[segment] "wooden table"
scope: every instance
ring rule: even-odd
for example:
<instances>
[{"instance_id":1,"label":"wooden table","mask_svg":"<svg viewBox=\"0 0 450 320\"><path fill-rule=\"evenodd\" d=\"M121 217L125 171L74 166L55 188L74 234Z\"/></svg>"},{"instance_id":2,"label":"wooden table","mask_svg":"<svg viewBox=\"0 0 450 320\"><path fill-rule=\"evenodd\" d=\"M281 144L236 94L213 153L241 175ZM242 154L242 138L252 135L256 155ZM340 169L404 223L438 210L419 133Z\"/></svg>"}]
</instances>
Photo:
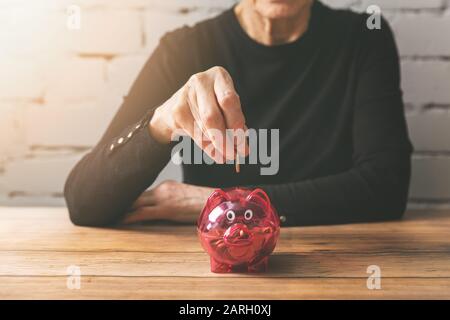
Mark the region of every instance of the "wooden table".
<instances>
[{"instance_id":1,"label":"wooden table","mask_svg":"<svg viewBox=\"0 0 450 320\"><path fill-rule=\"evenodd\" d=\"M338 298L342 299L405 298L450 298L450 211L426 212L409 212L403 221L396 222L282 229L280 241L270 261L270 272L266 274L214 274L209 271L209 259L200 247L194 226L139 226L116 229L107 229L76 227L71 224L65 208L5 208L0 208L0 298L81 299L105 298L112 299L293 299ZM367 267L375 264L381 269L381 289L368 290L367 285ZM68 288L68 269L71 265L81 268L80 289Z\"/></svg>"}]
</instances>

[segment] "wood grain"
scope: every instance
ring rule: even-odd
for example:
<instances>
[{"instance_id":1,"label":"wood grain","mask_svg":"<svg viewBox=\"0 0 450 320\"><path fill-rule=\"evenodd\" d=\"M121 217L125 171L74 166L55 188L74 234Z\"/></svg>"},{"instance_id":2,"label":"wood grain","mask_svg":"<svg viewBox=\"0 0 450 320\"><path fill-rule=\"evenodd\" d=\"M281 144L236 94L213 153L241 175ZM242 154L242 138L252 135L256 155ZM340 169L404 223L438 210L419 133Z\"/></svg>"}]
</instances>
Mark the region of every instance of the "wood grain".
<instances>
[{"instance_id":1,"label":"wood grain","mask_svg":"<svg viewBox=\"0 0 450 320\"><path fill-rule=\"evenodd\" d=\"M0 208L0 298L47 299L59 298L70 299L177 299L188 298L199 299L210 298L233 299L353 299L398 299L437 298L450 299L450 211L427 212L423 211L409 212L403 221L363 224L293 228L283 228L279 243L270 260L270 271L265 274L214 274L209 271L209 258L201 249L194 226L179 226L157 225L109 229L76 227L69 222L66 208ZM377 265L381 268L382 290L368 290L366 284L368 275L366 271L369 265ZM79 266L82 274L80 291L67 289L67 267L71 265Z\"/></svg>"},{"instance_id":2,"label":"wood grain","mask_svg":"<svg viewBox=\"0 0 450 320\"><path fill-rule=\"evenodd\" d=\"M366 286L366 280L361 278L351 278L347 279L337 278L287 278L283 279L271 278L241 278L237 281L221 280L209 278L169 277L94 277L88 276L83 279L79 290L70 290L66 288L66 277L0 277L3 293L1 298L12 299L145 299L289 299L437 299L450 299L449 289L450 285L450 279L423 279L389 278L382 280L382 290L368 290Z\"/></svg>"}]
</instances>

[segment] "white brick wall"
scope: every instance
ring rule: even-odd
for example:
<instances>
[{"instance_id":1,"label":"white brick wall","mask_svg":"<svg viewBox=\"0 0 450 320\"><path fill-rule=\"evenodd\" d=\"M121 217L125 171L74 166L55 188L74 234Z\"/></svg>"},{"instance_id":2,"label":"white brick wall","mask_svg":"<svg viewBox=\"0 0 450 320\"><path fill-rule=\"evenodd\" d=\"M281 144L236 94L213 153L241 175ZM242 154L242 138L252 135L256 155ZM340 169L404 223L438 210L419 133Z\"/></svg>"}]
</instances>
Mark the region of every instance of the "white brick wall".
<instances>
[{"instance_id":1,"label":"white brick wall","mask_svg":"<svg viewBox=\"0 0 450 320\"><path fill-rule=\"evenodd\" d=\"M62 186L70 168L98 139L107 125L146 59L164 33L183 24L191 24L213 15L232 4L234 0L0 0L0 44L0 204L17 205L63 205ZM431 207L450 204L450 0L325 0L332 6L362 11L370 5L377 4L391 23L397 39L402 59L402 80L410 133L416 149L414 157L410 204ZM81 8L81 30L67 29L67 6L76 4ZM173 166L166 169L158 181L166 177L179 178L181 170Z\"/></svg>"}]
</instances>

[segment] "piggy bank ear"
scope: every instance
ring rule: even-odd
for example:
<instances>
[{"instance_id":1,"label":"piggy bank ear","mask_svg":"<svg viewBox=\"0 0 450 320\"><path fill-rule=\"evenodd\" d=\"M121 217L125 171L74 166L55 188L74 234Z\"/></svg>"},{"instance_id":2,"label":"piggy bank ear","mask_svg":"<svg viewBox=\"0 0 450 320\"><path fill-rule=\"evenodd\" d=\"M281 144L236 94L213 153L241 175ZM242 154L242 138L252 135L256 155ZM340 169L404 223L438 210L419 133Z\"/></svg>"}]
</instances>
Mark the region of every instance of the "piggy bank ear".
<instances>
[{"instance_id":1,"label":"piggy bank ear","mask_svg":"<svg viewBox=\"0 0 450 320\"><path fill-rule=\"evenodd\" d=\"M262 189L258 188L254 190L247 196L246 200L249 202L252 202L258 204L264 208L269 208L271 204L270 201L269 197L267 195Z\"/></svg>"},{"instance_id":2,"label":"piggy bank ear","mask_svg":"<svg viewBox=\"0 0 450 320\"><path fill-rule=\"evenodd\" d=\"M222 190L221 189L217 189L213 191L213 192L209 197L207 201L207 203L210 207L211 209L215 207L221 203L228 201L230 201L230 198L228 194Z\"/></svg>"}]
</instances>

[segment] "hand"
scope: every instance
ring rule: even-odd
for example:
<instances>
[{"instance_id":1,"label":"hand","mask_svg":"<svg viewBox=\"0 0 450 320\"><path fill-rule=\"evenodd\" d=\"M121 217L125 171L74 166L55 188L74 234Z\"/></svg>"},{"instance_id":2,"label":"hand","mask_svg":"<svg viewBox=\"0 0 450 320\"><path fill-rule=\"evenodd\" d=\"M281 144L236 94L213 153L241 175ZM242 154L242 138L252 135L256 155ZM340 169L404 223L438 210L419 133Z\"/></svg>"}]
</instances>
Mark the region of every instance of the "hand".
<instances>
[{"instance_id":1,"label":"hand","mask_svg":"<svg viewBox=\"0 0 450 320\"><path fill-rule=\"evenodd\" d=\"M223 163L227 160L232 160L236 158L236 151L242 156L246 156L248 152L248 146L244 135L238 136L233 139L226 135L226 129L241 130L242 134L247 130L244 116L242 111L239 97L235 90L233 82L228 72L223 67L213 67L206 71L193 75L186 84L162 105L156 109L149 124L149 130L153 137L161 143L169 143L174 135L181 132L191 137L196 144L214 160L218 163Z\"/></svg>"},{"instance_id":2,"label":"hand","mask_svg":"<svg viewBox=\"0 0 450 320\"><path fill-rule=\"evenodd\" d=\"M196 222L199 215L207 199L214 189L205 187L201 187L177 182L169 180L163 182L154 188L143 193L135 202L132 207L133 211L125 217L123 223L128 224L138 222L156 220L166 220L189 223Z\"/></svg>"}]
</instances>

